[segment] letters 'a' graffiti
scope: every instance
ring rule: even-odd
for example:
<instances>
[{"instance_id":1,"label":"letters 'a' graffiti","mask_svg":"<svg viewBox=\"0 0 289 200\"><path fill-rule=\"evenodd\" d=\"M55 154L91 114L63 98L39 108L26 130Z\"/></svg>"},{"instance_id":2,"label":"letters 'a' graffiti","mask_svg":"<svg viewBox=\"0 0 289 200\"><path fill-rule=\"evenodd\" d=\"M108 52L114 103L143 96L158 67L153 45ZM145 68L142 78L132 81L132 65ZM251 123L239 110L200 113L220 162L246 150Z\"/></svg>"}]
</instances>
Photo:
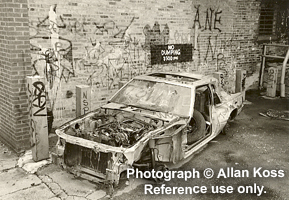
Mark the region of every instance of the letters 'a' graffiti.
<instances>
[{"instance_id":1,"label":"letters 'a' graffiti","mask_svg":"<svg viewBox=\"0 0 289 200\"><path fill-rule=\"evenodd\" d=\"M200 15L200 5L196 5L198 6L194 6L195 10L195 15L194 19L193 28L196 26L203 31L206 30L211 30L209 31L218 30L220 33L221 31L219 25L221 25L221 18L220 14L222 13L222 10L209 8L206 9L206 16L204 22L201 22ZM200 24L204 24L203 26Z\"/></svg>"}]
</instances>

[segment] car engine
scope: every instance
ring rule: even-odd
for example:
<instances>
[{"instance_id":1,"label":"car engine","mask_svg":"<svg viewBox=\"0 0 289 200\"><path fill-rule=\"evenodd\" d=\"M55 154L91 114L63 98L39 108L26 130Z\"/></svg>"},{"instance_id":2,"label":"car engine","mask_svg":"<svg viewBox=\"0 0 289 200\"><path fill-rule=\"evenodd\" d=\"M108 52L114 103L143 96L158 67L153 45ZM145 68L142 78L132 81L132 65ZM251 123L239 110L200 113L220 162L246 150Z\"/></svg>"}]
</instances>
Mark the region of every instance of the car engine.
<instances>
[{"instance_id":1,"label":"car engine","mask_svg":"<svg viewBox=\"0 0 289 200\"><path fill-rule=\"evenodd\" d=\"M136 117L135 114L130 113L121 111L112 111L107 113L100 112L91 117L83 119L81 122L76 123L72 125L66 130L66 134L72 135L78 137L105 144L112 146L119 147L129 147L133 145L142 137L144 133L151 131L158 127L162 125L162 121L160 120L142 117L140 116Z\"/></svg>"}]
</instances>

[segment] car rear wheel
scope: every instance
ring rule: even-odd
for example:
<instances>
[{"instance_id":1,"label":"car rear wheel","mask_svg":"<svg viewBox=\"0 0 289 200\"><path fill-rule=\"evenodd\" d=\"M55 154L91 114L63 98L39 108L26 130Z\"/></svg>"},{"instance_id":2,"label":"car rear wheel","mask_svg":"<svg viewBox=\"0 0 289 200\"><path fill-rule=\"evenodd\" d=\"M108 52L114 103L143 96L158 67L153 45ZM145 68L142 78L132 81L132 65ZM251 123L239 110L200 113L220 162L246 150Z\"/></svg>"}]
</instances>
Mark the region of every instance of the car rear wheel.
<instances>
[{"instance_id":1,"label":"car rear wheel","mask_svg":"<svg viewBox=\"0 0 289 200\"><path fill-rule=\"evenodd\" d=\"M203 116L199 111L195 110L194 109L193 117L188 126L187 139L187 144L191 144L197 141L203 137L205 136L206 132L206 122Z\"/></svg>"}]
</instances>

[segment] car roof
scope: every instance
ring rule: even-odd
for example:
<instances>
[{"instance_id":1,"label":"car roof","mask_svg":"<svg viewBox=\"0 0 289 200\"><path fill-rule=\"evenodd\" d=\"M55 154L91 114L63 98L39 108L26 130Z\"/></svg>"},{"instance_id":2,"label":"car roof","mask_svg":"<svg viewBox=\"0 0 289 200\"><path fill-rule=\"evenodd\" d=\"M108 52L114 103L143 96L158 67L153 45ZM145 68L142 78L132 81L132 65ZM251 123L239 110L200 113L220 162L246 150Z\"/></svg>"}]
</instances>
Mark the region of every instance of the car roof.
<instances>
[{"instance_id":1,"label":"car roof","mask_svg":"<svg viewBox=\"0 0 289 200\"><path fill-rule=\"evenodd\" d=\"M156 80L156 81L160 80L174 84L179 84L192 86L196 86L201 85L212 82L216 82L218 80L217 79L213 77L195 73L181 72L157 72L153 73L142 75L135 77L137 79L141 79L153 81Z\"/></svg>"}]
</instances>

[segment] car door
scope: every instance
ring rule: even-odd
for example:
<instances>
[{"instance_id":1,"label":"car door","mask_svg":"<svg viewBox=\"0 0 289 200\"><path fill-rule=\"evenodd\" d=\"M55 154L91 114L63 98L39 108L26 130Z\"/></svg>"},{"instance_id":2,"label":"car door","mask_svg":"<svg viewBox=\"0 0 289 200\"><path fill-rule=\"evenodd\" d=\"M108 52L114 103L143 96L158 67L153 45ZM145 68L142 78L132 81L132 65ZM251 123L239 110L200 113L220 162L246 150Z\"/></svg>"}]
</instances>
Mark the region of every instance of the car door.
<instances>
[{"instance_id":1,"label":"car door","mask_svg":"<svg viewBox=\"0 0 289 200\"><path fill-rule=\"evenodd\" d=\"M213 98L212 113L212 128L213 134L218 134L223 128L226 124L227 123L228 115L230 114L228 106L223 102L222 102L217 90L216 91L216 87L214 84L210 84L212 85L210 86Z\"/></svg>"}]
</instances>

